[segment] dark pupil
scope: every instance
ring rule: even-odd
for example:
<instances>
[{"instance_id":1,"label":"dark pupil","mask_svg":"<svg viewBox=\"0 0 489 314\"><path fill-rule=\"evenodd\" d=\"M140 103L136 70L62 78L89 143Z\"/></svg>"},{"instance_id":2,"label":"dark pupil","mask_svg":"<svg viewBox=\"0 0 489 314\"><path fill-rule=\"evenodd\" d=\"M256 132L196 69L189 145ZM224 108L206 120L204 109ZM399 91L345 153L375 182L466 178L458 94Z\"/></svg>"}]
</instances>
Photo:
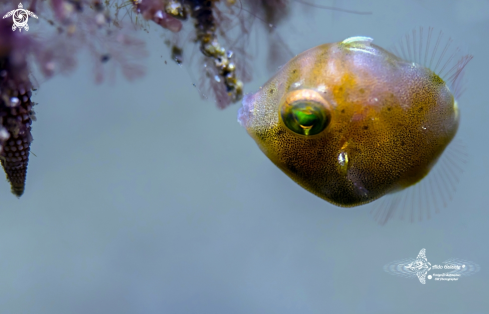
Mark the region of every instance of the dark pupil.
<instances>
[{"instance_id":1,"label":"dark pupil","mask_svg":"<svg viewBox=\"0 0 489 314\"><path fill-rule=\"evenodd\" d=\"M294 132L303 135L313 135L319 133L325 129L329 122L328 113L326 108L320 104L315 102L309 102L306 101L302 102L297 102L290 104L284 104L281 110L282 119L287 127Z\"/></svg>"}]
</instances>

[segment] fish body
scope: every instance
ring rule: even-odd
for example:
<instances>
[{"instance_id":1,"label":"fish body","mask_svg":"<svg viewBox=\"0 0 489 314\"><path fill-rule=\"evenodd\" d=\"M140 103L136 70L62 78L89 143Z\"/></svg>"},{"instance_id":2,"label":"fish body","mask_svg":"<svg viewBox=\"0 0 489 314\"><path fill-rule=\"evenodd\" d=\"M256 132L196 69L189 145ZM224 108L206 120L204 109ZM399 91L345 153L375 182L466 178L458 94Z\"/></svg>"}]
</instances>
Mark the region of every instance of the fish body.
<instances>
[{"instance_id":1,"label":"fish body","mask_svg":"<svg viewBox=\"0 0 489 314\"><path fill-rule=\"evenodd\" d=\"M245 96L238 114L238 120L270 160L293 180L310 192L338 206L351 207L371 202L388 193L399 191L417 183L427 175L456 133L459 123L459 112L454 96L443 79L427 67L403 59L372 43L372 39L367 37L352 37L341 42L321 45L299 54L282 67L257 93Z\"/></svg>"}]
</instances>

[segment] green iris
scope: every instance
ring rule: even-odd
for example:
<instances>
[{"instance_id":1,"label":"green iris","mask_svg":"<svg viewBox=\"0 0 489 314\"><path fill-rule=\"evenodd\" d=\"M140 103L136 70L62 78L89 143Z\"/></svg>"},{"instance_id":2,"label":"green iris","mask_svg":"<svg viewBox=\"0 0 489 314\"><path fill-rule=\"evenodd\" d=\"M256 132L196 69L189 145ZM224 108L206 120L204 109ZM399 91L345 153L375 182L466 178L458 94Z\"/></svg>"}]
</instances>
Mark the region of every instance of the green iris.
<instances>
[{"instance_id":1,"label":"green iris","mask_svg":"<svg viewBox=\"0 0 489 314\"><path fill-rule=\"evenodd\" d=\"M281 109L281 116L286 126L293 132L303 135L314 135L323 131L327 126L329 122L329 117L327 109L322 105L318 103L309 101L297 101L290 104L284 104Z\"/></svg>"}]
</instances>

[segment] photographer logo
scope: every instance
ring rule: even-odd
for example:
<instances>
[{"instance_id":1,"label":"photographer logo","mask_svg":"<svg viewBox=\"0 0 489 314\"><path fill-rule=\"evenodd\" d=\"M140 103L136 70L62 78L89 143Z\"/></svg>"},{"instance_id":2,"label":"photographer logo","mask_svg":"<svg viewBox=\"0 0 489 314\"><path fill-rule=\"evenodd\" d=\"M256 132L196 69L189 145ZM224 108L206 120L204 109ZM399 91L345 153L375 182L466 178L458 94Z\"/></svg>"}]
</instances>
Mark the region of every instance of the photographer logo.
<instances>
[{"instance_id":1,"label":"photographer logo","mask_svg":"<svg viewBox=\"0 0 489 314\"><path fill-rule=\"evenodd\" d=\"M395 261L385 265L384 269L387 273L398 276L407 278L412 277L417 277L421 284L426 284L426 279L435 281L436 282L456 282L462 277L472 275L480 270L480 266L472 262L465 260L453 258L445 261L441 264L431 264L426 257L426 249L422 248L415 260L414 258ZM443 272L438 272L436 271L445 271Z\"/></svg>"},{"instance_id":2,"label":"photographer logo","mask_svg":"<svg viewBox=\"0 0 489 314\"><path fill-rule=\"evenodd\" d=\"M27 23L28 21L28 17L30 16L35 18L38 19L38 17L32 12L28 10L23 9L23 7L22 3L19 3L18 8L9 12L3 16L3 19L7 18L11 16L12 16L13 22L12 30L14 31L17 29L21 32L23 27L27 32L29 29L29 27Z\"/></svg>"}]
</instances>

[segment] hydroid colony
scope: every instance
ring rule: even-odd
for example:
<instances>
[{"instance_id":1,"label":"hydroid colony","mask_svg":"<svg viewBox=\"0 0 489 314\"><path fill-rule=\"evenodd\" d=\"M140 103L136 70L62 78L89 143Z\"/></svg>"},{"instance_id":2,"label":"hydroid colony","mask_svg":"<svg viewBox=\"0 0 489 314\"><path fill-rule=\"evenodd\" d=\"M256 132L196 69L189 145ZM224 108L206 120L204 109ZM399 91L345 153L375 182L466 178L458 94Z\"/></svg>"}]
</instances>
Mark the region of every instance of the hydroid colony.
<instances>
[{"instance_id":1,"label":"hydroid colony","mask_svg":"<svg viewBox=\"0 0 489 314\"><path fill-rule=\"evenodd\" d=\"M31 141L31 124L35 117L31 100L34 81L32 73L36 69L44 79L60 73L67 73L76 67L76 57L79 51L88 50L95 61L94 65L95 81L100 84L108 75L113 77L117 66L128 80L136 79L144 74L140 61L146 54L141 36L155 25L162 27L170 38L167 42L174 54L175 61L182 62L182 39L178 36L186 20L193 24L193 40L198 46L203 57L202 64L207 65L199 70L202 76L200 90L207 95L213 95L219 108L223 108L242 99L243 83L250 79L246 48L246 39L255 18L259 18L267 28L278 23L287 14L289 2L285 0L221 0L57 0L41 1L33 0L22 6L39 17L39 22L28 20L31 25L29 31L12 31L12 19L0 19L0 158L14 194L20 197L24 191ZM2 17L13 9L11 1L0 0L0 12ZM236 27L240 30L234 33L228 31Z\"/></svg>"}]
</instances>

